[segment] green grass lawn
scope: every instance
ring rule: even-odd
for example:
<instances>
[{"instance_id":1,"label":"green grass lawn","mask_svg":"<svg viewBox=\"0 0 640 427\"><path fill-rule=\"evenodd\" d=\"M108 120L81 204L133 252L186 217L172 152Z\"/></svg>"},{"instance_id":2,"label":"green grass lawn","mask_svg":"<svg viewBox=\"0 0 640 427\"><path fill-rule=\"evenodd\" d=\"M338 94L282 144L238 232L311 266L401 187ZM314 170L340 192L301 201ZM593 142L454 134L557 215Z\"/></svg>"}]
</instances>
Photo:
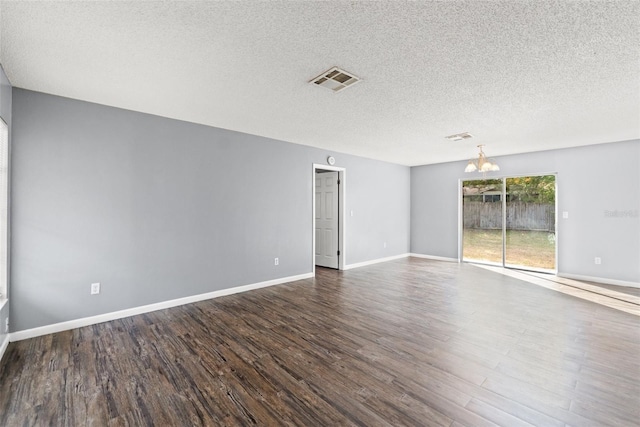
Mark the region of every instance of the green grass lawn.
<instances>
[{"instance_id":1,"label":"green grass lawn","mask_svg":"<svg viewBox=\"0 0 640 427\"><path fill-rule=\"evenodd\" d=\"M547 269L555 269L555 233L536 231L506 230L506 260L507 264L519 265ZM502 263L502 230L465 229L463 235L463 255L464 259L488 261Z\"/></svg>"}]
</instances>

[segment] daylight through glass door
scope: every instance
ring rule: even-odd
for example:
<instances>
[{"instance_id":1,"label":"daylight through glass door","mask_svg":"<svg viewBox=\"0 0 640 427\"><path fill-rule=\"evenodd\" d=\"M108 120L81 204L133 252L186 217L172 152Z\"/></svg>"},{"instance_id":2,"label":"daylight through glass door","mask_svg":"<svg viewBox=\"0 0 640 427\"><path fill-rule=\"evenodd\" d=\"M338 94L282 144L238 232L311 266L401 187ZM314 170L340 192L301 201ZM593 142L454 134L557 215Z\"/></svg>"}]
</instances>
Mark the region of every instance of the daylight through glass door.
<instances>
[{"instance_id":1,"label":"daylight through glass door","mask_svg":"<svg viewBox=\"0 0 640 427\"><path fill-rule=\"evenodd\" d=\"M463 260L500 265L507 267L538 271L556 271L556 242L555 175L512 177L500 179L463 181L462 193L463 199Z\"/></svg>"},{"instance_id":2,"label":"daylight through glass door","mask_svg":"<svg viewBox=\"0 0 640 427\"><path fill-rule=\"evenodd\" d=\"M503 264L503 240L502 236L503 222L502 205L503 181L499 179L484 179L478 180L463 181L462 193L463 197L463 260L478 261L494 264Z\"/></svg>"},{"instance_id":3,"label":"daylight through glass door","mask_svg":"<svg viewBox=\"0 0 640 427\"><path fill-rule=\"evenodd\" d=\"M505 266L524 269L555 270L556 253L555 248L556 239L555 202L555 175L546 175L544 176L531 176L506 178L506 205Z\"/></svg>"}]
</instances>

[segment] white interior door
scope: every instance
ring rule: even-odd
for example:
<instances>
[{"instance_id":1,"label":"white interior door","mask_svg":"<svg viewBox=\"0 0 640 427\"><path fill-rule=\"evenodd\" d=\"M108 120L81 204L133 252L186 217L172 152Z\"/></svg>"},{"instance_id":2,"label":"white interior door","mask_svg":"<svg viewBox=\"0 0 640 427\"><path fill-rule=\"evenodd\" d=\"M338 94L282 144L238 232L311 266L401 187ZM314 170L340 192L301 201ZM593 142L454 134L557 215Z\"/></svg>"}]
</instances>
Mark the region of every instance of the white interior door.
<instances>
[{"instance_id":1,"label":"white interior door","mask_svg":"<svg viewBox=\"0 0 640 427\"><path fill-rule=\"evenodd\" d=\"M316 203L315 222L316 226L315 231L315 264L319 266L338 269L338 172L323 172L316 173L315 180Z\"/></svg>"}]
</instances>

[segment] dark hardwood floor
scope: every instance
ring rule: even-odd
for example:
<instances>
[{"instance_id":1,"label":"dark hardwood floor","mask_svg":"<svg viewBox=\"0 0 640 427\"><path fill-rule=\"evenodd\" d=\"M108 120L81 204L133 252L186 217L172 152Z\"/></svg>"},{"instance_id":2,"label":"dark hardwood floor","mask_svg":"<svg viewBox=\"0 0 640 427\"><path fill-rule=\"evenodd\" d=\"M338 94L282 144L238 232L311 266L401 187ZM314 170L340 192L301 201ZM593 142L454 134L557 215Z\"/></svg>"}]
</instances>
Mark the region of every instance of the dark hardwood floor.
<instances>
[{"instance_id":1,"label":"dark hardwood floor","mask_svg":"<svg viewBox=\"0 0 640 427\"><path fill-rule=\"evenodd\" d=\"M215 299L9 344L0 367L0 425L110 426L129 425L285 425L324 426L348 425L521 426L634 426L640 418L640 317L566 295L469 265L410 258L342 272L318 269L316 278Z\"/></svg>"}]
</instances>

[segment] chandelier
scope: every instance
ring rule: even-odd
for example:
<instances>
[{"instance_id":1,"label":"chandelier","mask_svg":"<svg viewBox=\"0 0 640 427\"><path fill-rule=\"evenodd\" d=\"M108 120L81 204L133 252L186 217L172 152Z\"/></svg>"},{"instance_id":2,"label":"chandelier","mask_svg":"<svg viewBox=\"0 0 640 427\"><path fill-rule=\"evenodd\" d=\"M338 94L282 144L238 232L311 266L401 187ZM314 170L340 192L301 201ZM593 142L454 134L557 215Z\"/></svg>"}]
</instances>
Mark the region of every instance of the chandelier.
<instances>
[{"instance_id":1,"label":"chandelier","mask_svg":"<svg viewBox=\"0 0 640 427\"><path fill-rule=\"evenodd\" d=\"M482 149L484 145L478 145L479 150L478 161L471 160L470 159L465 169L465 172L471 172L476 171L480 172L499 171L500 169L496 163L491 161L487 159Z\"/></svg>"}]
</instances>

